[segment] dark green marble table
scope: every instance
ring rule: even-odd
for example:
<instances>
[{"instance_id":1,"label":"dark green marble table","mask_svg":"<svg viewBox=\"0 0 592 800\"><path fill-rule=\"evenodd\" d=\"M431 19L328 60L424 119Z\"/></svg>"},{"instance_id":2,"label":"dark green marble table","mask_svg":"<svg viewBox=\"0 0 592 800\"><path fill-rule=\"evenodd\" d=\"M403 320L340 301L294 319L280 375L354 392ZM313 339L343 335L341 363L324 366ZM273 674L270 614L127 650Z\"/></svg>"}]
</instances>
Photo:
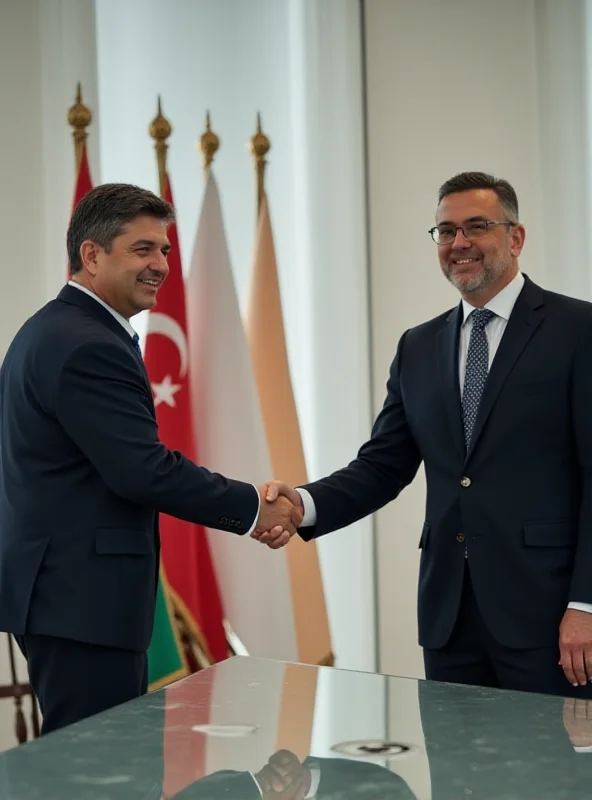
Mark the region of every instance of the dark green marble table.
<instances>
[{"instance_id":1,"label":"dark green marble table","mask_svg":"<svg viewBox=\"0 0 592 800\"><path fill-rule=\"evenodd\" d=\"M592 800L592 704L526 693L513 693L239 657L229 660L157 692L0 755L0 797L17 800L158 800L162 798L222 798L233 800L280 797L337 800L344 798L417 798L421 800Z\"/></svg>"}]
</instances>

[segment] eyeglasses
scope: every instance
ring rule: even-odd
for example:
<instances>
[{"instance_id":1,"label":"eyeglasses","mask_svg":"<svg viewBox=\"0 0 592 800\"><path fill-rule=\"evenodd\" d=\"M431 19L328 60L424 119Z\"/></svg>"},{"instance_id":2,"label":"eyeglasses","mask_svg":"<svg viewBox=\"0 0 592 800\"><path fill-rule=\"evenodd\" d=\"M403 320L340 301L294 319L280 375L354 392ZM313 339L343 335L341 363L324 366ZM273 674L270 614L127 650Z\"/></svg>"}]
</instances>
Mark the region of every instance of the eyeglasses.
<instances>
[{"instance_id":1,"label":"eyeglasses","mask_svg":"<svg viewBox=\"0 0 592 800\"><path fill-rule=\"evenodd\" d=\"M457 231L461 230L465 239L469 241L473 241L485 237L489 232L491 227L503 225L509 227L516 225L517 223L506 221L484 220L474 220L459 226L446 225L436 226L430 229L429 232L434 242L438 245L444 245L451 244L456 238Z\"/></svg>"}]
</instances>

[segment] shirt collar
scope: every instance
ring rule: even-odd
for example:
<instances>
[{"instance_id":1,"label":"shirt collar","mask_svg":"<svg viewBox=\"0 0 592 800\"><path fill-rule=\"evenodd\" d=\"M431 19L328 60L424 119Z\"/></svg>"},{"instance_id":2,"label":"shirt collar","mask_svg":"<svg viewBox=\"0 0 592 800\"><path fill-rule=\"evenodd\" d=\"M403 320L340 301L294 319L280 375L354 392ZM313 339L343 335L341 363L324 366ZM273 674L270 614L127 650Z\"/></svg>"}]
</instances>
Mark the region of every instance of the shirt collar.
<instances>
[{"instance_id":1,"label":"shirt collar","mask_svg":"<svg viewBox=\"0 0 592 800\"><path fill-rule=\"evenodd\" d=\"M136 335L136 332L126 318L106 303L93 292L86 287L72 280L68 280L68 285L78 289L86 294L95 300L105 308L122 326L132 338Z\"/></svg>"},{"instance_id":2,"label":"shirt collar","mask_svg":"<svg viewBox=\"0 0 592 800\"><path fill-rule=\"evenodd\" d=\"M525 282L524 277L520 271L519 271L512 281L508 284L483 307L492 311L495 315L509 321L511 313ZM462 300L463 312L463 325L466 323L469 316L475 307L464 299Z\"/></svg>"}]
</instances>

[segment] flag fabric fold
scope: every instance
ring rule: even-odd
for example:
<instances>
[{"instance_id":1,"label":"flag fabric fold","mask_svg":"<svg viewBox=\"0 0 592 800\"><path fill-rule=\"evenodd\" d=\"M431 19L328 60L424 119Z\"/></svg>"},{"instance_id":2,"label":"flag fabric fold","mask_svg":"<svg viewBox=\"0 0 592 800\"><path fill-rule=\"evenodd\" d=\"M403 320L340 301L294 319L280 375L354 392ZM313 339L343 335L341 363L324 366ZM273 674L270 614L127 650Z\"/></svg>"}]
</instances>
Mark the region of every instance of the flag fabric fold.
<instances>
[{"instance_id":1,"label":"flag fabric fold","mask_svg":"<svg viewBox=\"0 0 592 800\"><path fill-rule=\"evenodd\" d=\"M171 593L162 564L161 565L157 593L153 634L148 653L148 678L149 690L153 691L169 684L187 675L189 671L184 654L183 645L175 620L175 616Z\"/></svg>"}]
</instances>

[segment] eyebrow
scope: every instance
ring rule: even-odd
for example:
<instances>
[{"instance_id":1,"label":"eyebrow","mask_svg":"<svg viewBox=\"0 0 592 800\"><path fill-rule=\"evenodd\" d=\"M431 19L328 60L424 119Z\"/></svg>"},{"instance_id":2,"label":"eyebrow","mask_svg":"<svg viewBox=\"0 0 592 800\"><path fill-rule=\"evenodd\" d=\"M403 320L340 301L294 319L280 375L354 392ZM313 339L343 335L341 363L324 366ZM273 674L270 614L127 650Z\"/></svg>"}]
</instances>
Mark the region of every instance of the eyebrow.
<instances>
[{"instance_id":1,"label":"eyebrow","mask_svg":"<svg viewBox=\"0 0 592 800\"><path fill-rule=\"evenodd\" d=\"M462 222L465 223L477 221L487 221L487 217L481 215L477 215L466 219ZM457 224L452 221L442 221L436 225L438 227L444 225L453 226Z\"/></svg>"},{"instance_id":2,"label":"eyebrow","mask_svg":"<svg viewBox=\"0 0 592 800\"><path fill-rule=\"evenodd\" d=\"M131 244L130 248L145 247L154 247L156 244L156 242L152 240L137 240ZM167 242L162 245L161 249L166 250L171 250L171 246L170 242Z\"/></svg>"}]
</instances>

